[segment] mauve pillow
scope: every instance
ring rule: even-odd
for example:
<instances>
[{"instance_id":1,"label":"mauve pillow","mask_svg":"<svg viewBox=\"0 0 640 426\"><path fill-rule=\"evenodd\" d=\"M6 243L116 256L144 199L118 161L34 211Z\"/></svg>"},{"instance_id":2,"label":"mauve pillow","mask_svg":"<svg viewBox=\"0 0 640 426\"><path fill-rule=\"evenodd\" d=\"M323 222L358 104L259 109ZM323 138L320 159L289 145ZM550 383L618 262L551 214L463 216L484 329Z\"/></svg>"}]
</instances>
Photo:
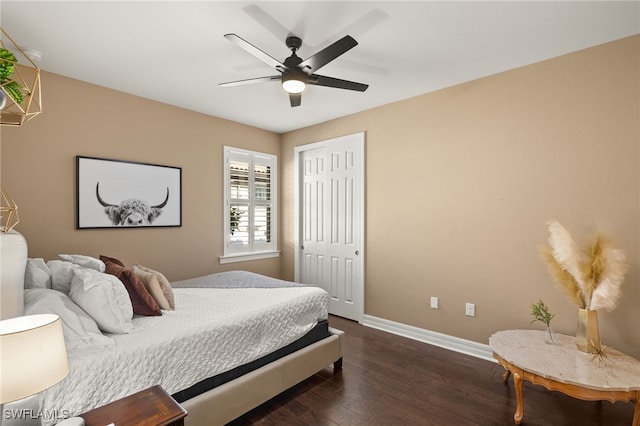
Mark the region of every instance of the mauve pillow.
<instances>
[{"instance_id":1,"label":"mauve pillow","mask_svg":"<svg viewBox=\"0 0 640 426\"><path fill-rule=\"evenodd\" d=\"M161 309L156 301L146 288L143 282L135 274L132 269L124 267L123 263L116 259L101 255L100 258L105 264L106 268L105 272L115 276L122 281L129 294L133 308L135 314L147 316L158 316L162 315Z\"/></svg>"},{"instance_id":2,"label":"mauve pillow","mask_svg":"<svg viewBox=\"0 0 640 426\"><path fill-rule=\"evenodd\" d=\"M123 267L125 267L124 263L122 262L118 259L106 256L100 255L99 257L101 261L102 261L105 263L105 267L107 262L111 262Z\"/></svg>"},{"instance_id":3,"label":"mauve pillow","mask_svg":"<svg viewBox=\"0 0 640 426\"><path fill-rule=\"evenodd\" d=\"M161 273L139 264L134 264L132 268L136 275L141 278L162 309L172 310L175 309L175 304L173 291L171 285L165 276ZM159 288L159 292L152 291L153 287L155 290L156 281ZM163 307L164 302L169 307Z\"/></svg>"}]
</instances>

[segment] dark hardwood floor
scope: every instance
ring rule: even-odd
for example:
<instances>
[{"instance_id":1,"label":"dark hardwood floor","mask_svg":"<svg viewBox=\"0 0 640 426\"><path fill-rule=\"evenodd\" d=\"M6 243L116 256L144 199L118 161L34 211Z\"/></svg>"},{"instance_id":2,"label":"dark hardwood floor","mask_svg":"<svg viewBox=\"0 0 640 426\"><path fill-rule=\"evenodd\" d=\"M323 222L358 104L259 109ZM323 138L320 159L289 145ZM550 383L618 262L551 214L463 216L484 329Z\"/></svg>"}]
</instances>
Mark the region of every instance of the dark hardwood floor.
<instances>
[{"instance_id":1,"label":"dark hardwood floor","mask_svg":"<svg viewBox=\"0 0 640 426\"><path fill-rule=\"evenodd\" d=\"M514 425L513 416L516 407L515 392L512 379L505 383L502 378L504 369L497 364L461 354L373 329L339 317L330 317L330 325L346 332L346 345L342 370L335 375L329 367L231 423L232 426L251 425L454 425ZM524 417L522 425L630 426L633 418L633 404L583 401L524 382Z\"/></svg>"}]
</instances>

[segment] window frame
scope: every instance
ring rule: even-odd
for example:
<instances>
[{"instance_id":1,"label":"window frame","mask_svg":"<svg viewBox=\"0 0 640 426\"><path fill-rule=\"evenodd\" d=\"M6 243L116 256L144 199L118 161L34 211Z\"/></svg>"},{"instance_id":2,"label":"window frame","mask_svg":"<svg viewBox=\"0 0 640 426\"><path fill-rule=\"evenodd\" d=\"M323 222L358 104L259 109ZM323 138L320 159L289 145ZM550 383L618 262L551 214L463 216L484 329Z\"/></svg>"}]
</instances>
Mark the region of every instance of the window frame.
<instances>
[{"instance_id":1,"label":"window frame","mask_svg":"<svg viewBox=\"0 0 640 426\"><path fill-rule=\"evenodd\" d=\"M224 146L224 163L223 228L224 242L223 255L218 258L221 264L275 257L279 256L278 243L278 180L277 155L227 146ZM269 241L265 242L254 241L255 233L247 232L248 243L234 246L231 241L231 205L236 204L246 203L249 212L248 225L249 229L255 229L255 206L269 206ZM248 198L232 198L231 162L239 162L248 165ZM269 188L270 198L268 203L257 197L255 170L255 165L263 165L271 168L269 176Z\"/></svg>"}]
</instances>

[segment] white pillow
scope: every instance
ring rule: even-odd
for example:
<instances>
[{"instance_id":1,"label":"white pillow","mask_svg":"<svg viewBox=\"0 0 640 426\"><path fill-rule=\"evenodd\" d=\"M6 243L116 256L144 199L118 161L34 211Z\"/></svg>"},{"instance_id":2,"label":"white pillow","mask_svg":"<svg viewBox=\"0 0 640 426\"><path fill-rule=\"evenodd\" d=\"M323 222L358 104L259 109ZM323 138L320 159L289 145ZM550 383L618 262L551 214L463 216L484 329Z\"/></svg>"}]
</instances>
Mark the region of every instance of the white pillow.
<instances>
[{"instance_id":1,"label":"white pillow","mask_svg":"<svg viewBox=\"0 0 640 426\"><path fill-rule=\"evenodd\" d=\"M82 351L99 349L100 350L111 348L115 346L115 341L101 333L95 321L66 295L58 291L42 288L24 290L24 315L52 313L57 315L61 318L66 347L69 353L77 353Z\"/></svg>"},{"instance_id":2,"label":"white pillow","mask_svg":"<svg viewBox=\"0 0 640 426\"><path fill-rule=\"evenodd\" d=\"M69 296L94 319L102 331L121 334L135 331L132 324L133 308L129 295L123 283L115 276L90 269L78 268L75 272L71 285Z\"/></svg>"},{"instance_id":3,"label":"white pillow","mask_svg":"<svg viewBox=\"0 0 640 426\"><path fill-rule=\"evenodd\" d=\"M64 260L78 265L96 270L100 272L105 272L106 265L102 260L88 256L84 255L74 254L59 254L59 257Z\"/></svg>"},{"instance_id":4,"label":"white pillow","mask_svg":"<svg viewBox=\"0 0 640 426\"><path fill-rule=\"evenodd\" d=\"M40 288L51 288L51 271L42 258L28 258L25 271L24 287L25 289Z\"/></svg>"},{"instance_id":5,"label":"white pillow","mask_svg":"<svg viewBox=\"0 0 640 426\"><path fill-rule=\"evenodd\" d=\"M51 272L51 288L58 291L68 294L70 289L71 282L73 278L75 270L80 268L80 266L67 261L55 260L51 260L46 263Z\"/></svg>"}]
</instances>

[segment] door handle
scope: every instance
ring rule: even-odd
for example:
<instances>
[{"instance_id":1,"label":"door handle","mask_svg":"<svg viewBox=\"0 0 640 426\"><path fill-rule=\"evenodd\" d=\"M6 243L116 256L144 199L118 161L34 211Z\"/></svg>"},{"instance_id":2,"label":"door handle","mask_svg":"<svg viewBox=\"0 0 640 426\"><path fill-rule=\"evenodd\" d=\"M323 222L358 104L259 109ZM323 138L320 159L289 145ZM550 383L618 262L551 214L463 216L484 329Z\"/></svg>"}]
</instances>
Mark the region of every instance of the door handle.
<instances>
[{"instance_id":1,"label":"door handle","mask_svg":"<svg viewBox=\"0 0 640 426\"><path fill-rule=\"evenodd\" d=\"M355 253L356 256L359 255L359 250L356 250Z\"/></svg>"}]
</instances>

